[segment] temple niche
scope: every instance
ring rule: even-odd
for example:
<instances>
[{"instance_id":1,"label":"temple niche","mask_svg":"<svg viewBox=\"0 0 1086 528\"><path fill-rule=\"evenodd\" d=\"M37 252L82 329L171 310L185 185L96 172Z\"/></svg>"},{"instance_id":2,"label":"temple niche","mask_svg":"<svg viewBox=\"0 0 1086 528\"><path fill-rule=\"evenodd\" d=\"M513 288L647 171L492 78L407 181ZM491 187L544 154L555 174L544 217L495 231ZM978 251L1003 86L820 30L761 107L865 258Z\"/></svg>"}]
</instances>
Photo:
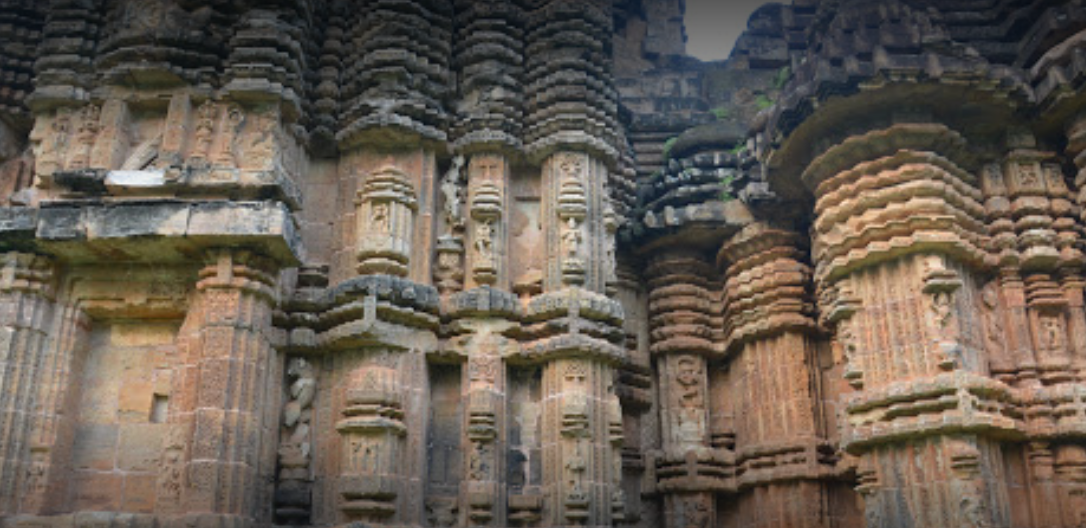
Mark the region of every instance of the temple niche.
<instances>
[{"instance_id":1,"label":"temple niche","mask_svg":"<svg viewBox=\"0 0 1086 528\"><path fill-rule=\"evenodd\" d=\"M1086 15L1081 0L791 0L755 10L728 60L707 63L685 55L684 0L282 0L274 2L163 0L0 0L0 528L504 527L759 528L1080 528L1086 526Z\"/></svg>"}]
</instances>

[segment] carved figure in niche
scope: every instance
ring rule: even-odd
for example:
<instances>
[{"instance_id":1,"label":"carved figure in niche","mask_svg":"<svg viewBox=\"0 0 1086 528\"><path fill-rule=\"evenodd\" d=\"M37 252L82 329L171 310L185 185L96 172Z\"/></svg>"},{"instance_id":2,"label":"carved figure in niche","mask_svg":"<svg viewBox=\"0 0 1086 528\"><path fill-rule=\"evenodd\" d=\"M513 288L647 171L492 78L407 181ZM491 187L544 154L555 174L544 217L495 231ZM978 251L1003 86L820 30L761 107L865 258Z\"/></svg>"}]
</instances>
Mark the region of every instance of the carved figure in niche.
<instances>
[{"instance_id":1,"label":"carved figure in niche","mask_svg":"<svg viewBox=\"0 0 1086 528\"><path fill-rule=\"evenodd\" d=\"M990 348L994 351L1002 351L1004 345L1003 340L1004 339L1001 319L999 297L997 286L993 283L983 289L981 297L984 308L984 318L985 332L987 336Z\"/></svg>"},{"instance_id":2,"label":"carved figure in niche","mask_svg":"<svg viewBox=\"0 0 1086 528\"><path fill-rule=\"evenodd\" d=\"M604 219L604 226L606 234L604 238L604 276L605 286L612 289L617 281L616 240L615 236L620 225L620 221L609 199L605 202Z\"/></svg>"},{"instance_id":3,"label":"carved figure in niche","mask_svg":"<svg viewBox=\"0 0 1086 528\"><path fill-rule=\"evenodd\" d=\"M225 122L218 141L216 161L220 165L232 166L237 164L236 155L236 141L245 115L240 106L232 104L226 108ZM247 154L249 158L265 160L273 156L275 151L274 138L274 128L277 124L272 120L261 120L258 124L258 129L253 136L253 143Z\"/></svg>"},{"instance_id":4,"label":"carved figure in niche","mask_svg":"<svg viewBox=\"0 0 1086 528\"><path fill-rule=\"evenodd\" d=\"M962 518L965 522L964 526L971 528L991 528L990 516L985 504L982 491L983 483L979 470L980 458L980 452L975 446L968 442L957 440L951 442L949 450L950 464L957 478L956 486L958 491L958 499Z\"/></svg>"},{"instance_id":5,"label":"carved figure in niche","mask_svg":"<svg viewBox=\"0 0 1086 528\"><path fill-rule=\"evenodd\" d=\"M471 381L491 384L495 382L498 366L496 357L490 356L479 356L472 358L469 364L469 377Z\"/></svg>"},{"instance_id":6,"label":"carved figure in niche","mask_svg":"<svg viewBox=\"0 0 1086 528\"><path fill-rule=\"evenodd\" d=\"M444 211L446 223L450 230L462 227L463 223L463 218L461 210L461 171L465 162L464 156L460 155L453 158L451 167L446 172L443 177L440 186L444 199Z\"/></svg>"},{"instance_id":7,"label":"carved figure in niche","mask_svg":"<svg viewBox=\"0 0 1086 528\"><path fill-rule=\"evenodd\" d=\"M1037 187L1040 183L1040 173L1038 167L1032 164L1018 164L1018 170L1020 185L1024 187Z\"/></svg>"},{"instance_id":8,"label":"carved figure in niche","mask_svg":"<svg viewBox=\"0 0 1086 528\"><path fill-rule=\"evenodd\" d=\"M40 447L31 449L31 460L27 471L25 483L25 487L27 495L34 495L44 492L47 484L46 477L48 466L48 450Z\"/></svg>"},{"instance_id":9,"label":"carved figure in niche","mask_svg":"<svg viewBox=\"0 0 1086 528\"><path fill-rule=\"evenodd\" d=\"M587 395L579 387L587 381L588 373L586 365L579 360L568 364L565 370L564 377L567 384L566 393L563 399L561 433L567 437L578 438L590 437ZM577 388L568 386L576 384Z\"/></svg>"},{"instance_id":10,"label":"carved figure in niche","mask_svg":"<svg viewBox=\"0 0 1086 528\"><path fill-rule=\"evenodd\" d=\"M474 442L472 451L469 461L469 479L478 481L483 480L488 480L490 477L490 470L493 448L489 443L483 442Z\"/></svg>"},{"instance_id":11,"label":"carved figure in niche","mask_svg":"<svg viewBox=\"0 0 1086 528\"><path fill-rule=\"evenodd\" d=\"M494 255L493 246L494 228L492 219L487 218L477 222L475 230L475 248L479 258L482 263L489 263L493 261Z\"/></svg>"},{"instance_id":12,"label":"carved figure in niche","mask_svg":"<svg viewBox=\"0 0 1086 528\"><path fill-rule=\"evenodd\" d=\"M935 323L938 329L946 329L951 321L953 313L952 309L953 301L952 293L945 291L938 291L931 294L931 301L930 308Z\"/></svg>"},{"instance_id":13,"label":"carved figure in niche","mask_svg":"<svg viewBox=\"0 0 1086 528\"><path fill-rule=\"evenodd\" d=\"M565 225L561 236L562 242L562 250L565 255L570 258L578 258L580 250L580 245L583 239L579 224L577 219L570 217Z\"/></svg>"},{"instance_id":14,"label":"carved figure in niche","mask_svg":"<svg viewBox=\"0 0 1086 528\"><path fill-rule=\"evenodd\" d=\"M80 122L76 137L76 148L69 164L69 168L75 169L79 169L87 167L89 162L94 140L99 130L100 106L93 104L89 104L83 108L80 114Z\"/></svg>"},{"instance_id":15,"label":"carved figure in niche","mask_svg":"<svg viewBox=\"0 0 1086 528\"><path fill-rule=\"evenodd\" d=\"M207 158L210 150L213 139L215 126L215 119L218 108L209 100L203 103L198 109L194 135L195 137L195 148L192 157L199 158Z\"/></svg>"},{"instance_id":16,"label":"carved figure in niche","mask_svg":"<svg viewBox=\"0 0 1086 528\"><path fill-rule=\"evenodd\" d=\"M988 519L987 511L980 496L980 491L973 488L963 491L960 504L962 515L968 528L991 528L992 526Z\"/></svg>"},{"instance_id":17,"label":"carved figure in niche","mask_svg":"<svg viewBox=\"0 0 1086 528\"><path fill-rule=\"evenodd\" d=\"M452 235L443 235L438 238L436 264L434 270L435 283L440 293L444 295L461 289L464 275L462 260L463 246L459 238Z\"/></svg>"},{"instance_id":18,"label":"carved figure in niche","mask_svg":"<svg viewBox=\"0 0 1086 528\"><path fill-rule=\"evenodd\" d=\"M50 136L43 141L40 153L38 157L39 173L51 173L57 169L62 160L63 154L67 148L71 129L71 109L67 107L59 107L50 128Z\"/></svg>"},{"instance_id":19,"label":"carved figure in niche","mask_svg":"<svg viewBox=\"0 0 1086 528\"><path fill-rule=\"evenodd\" d=\"M845 361L843 377L855 388L863 388L863 383L862 378L863 376L857 352L857 337L853 321L849 317L840 321L837 328L837 336L843 352Z\"/></svg>"},{"instance_id":20,"label":"carved figure in niche","mask_svg":"<svg viewBox=\"0 0 1086 528\"><path fill-rule=\"evenodd\" d=\"M371 217L371 223L374 227L374 231L380 233L386 233L390 232L390 227L389 208L388 204L378 202L373 205Z\"/></svg>"},{"instance_id":21,"label":"carved figure in niche","mask_svg":"<svg viewBox=\"0 0 1086 528\"><path fill-rule=\"evenodd\" d=\"M303 419L304 411L310 408L314 400L316 387L316 383L313 366L303 358L295 357L288 363L287 376L293 380L289 389L291 400L285 407L284 424L288 427L293 427Z\"/></svg>"},{"instance_id":22,"label":"carved figure in niche","mask_svg":"<svg viewBox=\"0 0 1086 528\"><path fill-rule=\"evenodd\" d=\"M1039 322L1041 337L1041 346L1043 350L1050 352L1062 352L1064 348L1065 333L1062 318L1058 315L1048 314L1040 317Z\"/></svg>"},{"instance_id":23,"label":"carved figure in niche","mask_svg":"<svg viewBox=\"0 0 1086 528\"><path fill-rule=\"evenodd\" d=\"M691 356L683 356L677 360L677 369L676 380L678 383L678 391L680 406L684 409L700 409L704 404L701 392L701 370L696 359Z\"/></svg>"},{"instance_id":24,"label":"carved figure in niche","mask_svg":"<svg viewBox=\"0 0 1086 528\"><path fill-rule=\"evenodd\" d=\"M701 383L702 371L698 362L693 356L683 356L678 359L676 367L676 392L680 409L678 415L679 424L678 439L684 446L697 446L703 441L704 413L704 400Z\"/></svg>"},{"instance_id":25,"label":"carved figure in niche","mask_svg":"<svg viewBox=\"0 0 1086 528\"><path fill-rule=\"evenodd\" d=\"M710 520L710 509L704 498L698 497L690 497L683 500L682 516L676 526L682 526L686 528L708 528Z\"/></svg>"}]
</instances>

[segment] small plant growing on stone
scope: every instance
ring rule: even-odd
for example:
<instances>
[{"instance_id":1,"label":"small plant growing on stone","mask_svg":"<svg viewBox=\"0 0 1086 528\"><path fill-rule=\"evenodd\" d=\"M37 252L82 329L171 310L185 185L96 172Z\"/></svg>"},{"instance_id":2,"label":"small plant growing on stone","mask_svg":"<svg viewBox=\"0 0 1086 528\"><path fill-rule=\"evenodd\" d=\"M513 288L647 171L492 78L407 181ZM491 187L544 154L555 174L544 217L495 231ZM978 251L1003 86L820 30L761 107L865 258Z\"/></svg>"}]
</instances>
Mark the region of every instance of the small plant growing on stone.
<instances>
[{"instance_id":1,"label":"small plant growing on stone","mask_svg":"<svg viewBox=\"0 0 1086 528\"><path fill-rule=\"evenodd\" d=\"M791 71L790 67L786 65L779 70L774 80L773 87L778 90L781 90L791 75Z\"/></svg>"},{"instance_id":2,"label":"small plant growing on stone","mask_svg":"<svg viewBox=\"0 0 1086 528\"><path fill-rule=\"evenodd\" d=\"M722 187L720 198L721 202L728 202L734 200L735 198L734 194L732 193L731 186L734 180L733 175L726 175L721 178L720 182Z\"/></svg>"},{"instance_id":3,"label":"small plant growing on stone","mask_svg":"<svg viewBox=\"0 0 1086 528\"><path fill-rule=\"evenodd\" d=\"M668 139L664 144L663 153L664 159L669 159L670 157L671 150L679 138L676 136Z\"/></svg>"}]
</instances>

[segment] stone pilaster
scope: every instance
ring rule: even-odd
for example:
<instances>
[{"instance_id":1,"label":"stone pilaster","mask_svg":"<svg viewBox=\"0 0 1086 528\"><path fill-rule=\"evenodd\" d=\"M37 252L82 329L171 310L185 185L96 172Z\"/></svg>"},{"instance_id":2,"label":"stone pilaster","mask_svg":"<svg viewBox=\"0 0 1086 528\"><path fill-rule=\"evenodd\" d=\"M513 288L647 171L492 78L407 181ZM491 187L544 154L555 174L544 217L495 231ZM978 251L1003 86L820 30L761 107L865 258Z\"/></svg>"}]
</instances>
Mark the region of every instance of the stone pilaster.
<instances>
[{"instance_id":1,"label":"stone pilaster","mask_svg":"<svg viewBox=\"0 0 1086 528\"><path fill-rule=\"evenodd\" d=\"M329 314L336 313L323 322L328 328L316 336L318 346L330 353L334 377L330 385L334 425L333 440L325 444L327 449L336 451L323 470L333 484L325 489L334 494L334 518L328 520L338 523L358 521L380 526L416 525L422 522L426 468L426 439L429 393L426 372L426 355L436 350L436 339L438 300L436 289L389 275L366 275L345 281L333 287L329 294Z\"/></svg>"},{"instance_id":2,"label":"stone pilaster","mask_svg":"<svg viewBox=\"0 0 1086 528\"><path fill-rule=\"evenodd\" d=\"M696 252L678 249L670 249L657 254L648 265L649 287L650 352L656 357L662 449L658 456L648 459L656 490L664 494L664 506L667 525L676 527L712 525L717 514L713 493L728 487L726 466L732 462L723 451L713 449L710 436L709 360L714 350L711 327L713 268Z\"/></svg>"},{"instance_id":3,"label":"stone pilaster","mask_svg":"<svg viewBox=\"0 0 1086 528\"><path fill-rule=\"evenodd\" d=\"M60 511L64 508L67 480L63 476L70 467L76 418L71 411L76 405L81 393L80 373L85 365L88 333L91 322L77 303L59 302L55 305L50 338L41 365L33 430L30 445L31 466L22 484L24 496L20 508L21 513L47 514Z\"/></svg>"},{"instance_id":4,"label":"stone pilaster","mask_svg":"<svg viewBox=\"0 0 1086 528\"><path fill-rule=\"evenodd\" d=\"M608 254L607 236L613 236L608 230L605 219L608 209L606 186L608 171L603 161L594 156L582 152L566 151L550 155L543 164L542 221L546 247L546 261L544 271L544 291L552 291L571 286L578 286L594 292L604 292L608 279L614 277L614 254Z\"/></svg>"},{"instance_id":5,"label":"stone pilaster","mask_svg":"<svg viewBox=\"0 0 1086 528\"><path fill-rule=\"evenodd\" d=\"M32 254L9 252L0 256L0 371L0 452L0 515L12 515L20 510L20 500L28 501L26 506L33 509L41 500L47 486L50 461L49 445L43 445L34 441L36 414L35 410L42 402L41 380L53 377L51 370L67 367L49 364L49 333L54 311L53 267L49 260Z\"/></svg>"},{"instance_id":6,"label":"stone pilaster","mask_svg":"<svg viewBox=\"0 0 1086 528\"><path fill-rule=\"evenodd\" d=\"M507 360L519 354L519 343L504 335L516 326L521 314L521 306L515 295L488 287L482 287L453 295L449 313L455 319L450 328L456 333L446 344L445 350L466 359L462 374L462 433L461 437L462 469L458 507L461 526L508 526L507 495L507 444L509 435Z\"/></svg>"},{"instance_id":7,"label":"stone pilaster","mask_svg":"<svg viewBox=\"0 0 1086 528\"><path fill-rule=\"evenodd\" d=\"M726 265L724 321L728 334L726 342L732 379L738 381L734 393L736 477L739 490L738 517L752 520L757 527L831 527L832 519L822 505L828 493L827 480L834 475L834 446L828 442L816 345L814 307L811 297L811 269L802 262L804 244L796 234L753 223L726 243L719 254L719 262Z\"/></svg>"},{"instance_id":8,"label":"stone pilaster","mask_svg":"<svg viewBox=\"0 0 1086 528\"><path fill-rule=\"evenodd\" d=\"M278 441L274 423L265 423L265 411L268 405L278 408L279 400L269 401L268 383L277 356L269 341L272 306L276 298L274 268L257 256L238 250L211 251L208 266L201 270L194 301L185 324L188 334L189 363L181 382L191 390L191 399L171 421L187 424L187 454L184 473L183 504L187 516L220 520L228 525L243 526L266 517L272 504L256 505L262 476L272 474L261 456L263 443Z\"/></svg>"},{"instance_id":9,"label":"stone pilaster","mask_svg":"<svg viewBox=\"0 0 1086 528\"><path fill-rule=\"evenodd\" d=\"M468 288L487 285L510 290L508 254L509 210L507 196L509 192L509 168L507 159L502 154L474 154L468 164L467 221L467 277L466 284Z\"/></svg>"},{"instance_id":10,"label":"stone pilaster","mask_svg":"<svg viewBox=\"0 0 1086 528\"><path fill-rule=\"evenodd\" d=\"M835 292L823 299L851 298L843 336L849 364L846 370L858 391L845 397L842 439L844 449L860 457L859 476L868 526L998 526L1010 523L1004 481L978 477L999 471L1003 464L1001 451L991 434L1015 432L1016 420L1001 413L997 400L1009 397L1006 387L989 380L988 353L978 332L974 304L980 289L976 276L994 263L984 250L990 242L985 233L983 197L973 174L962 168L965 143L960 135L940 124L900 124L849 138L830 148L808 166L803 178L816 195L813 254L819 288ZM933 467L948 467L950 472L931 472ZM833 301L821 308L830 312Z\"/></svg>"},{"instance_id":11,"label":"stone pilaster","mask_svg":"<svg viewBox=\"0 0 1086 528\"><path fill-rule=\"evenodd\" d=\"M403 471L403 461L405 457L407 428L404 418L404 400L398 371L401 367L402 355L386 349L371 349L350 354L343 365L349 373L343 385L341 419L336 425L336 431L342 436L341 471L338 477L341 513L345 519L384 524L394 523L398 503L403 501L407 476Z\"/></svg>"}]
</instances>

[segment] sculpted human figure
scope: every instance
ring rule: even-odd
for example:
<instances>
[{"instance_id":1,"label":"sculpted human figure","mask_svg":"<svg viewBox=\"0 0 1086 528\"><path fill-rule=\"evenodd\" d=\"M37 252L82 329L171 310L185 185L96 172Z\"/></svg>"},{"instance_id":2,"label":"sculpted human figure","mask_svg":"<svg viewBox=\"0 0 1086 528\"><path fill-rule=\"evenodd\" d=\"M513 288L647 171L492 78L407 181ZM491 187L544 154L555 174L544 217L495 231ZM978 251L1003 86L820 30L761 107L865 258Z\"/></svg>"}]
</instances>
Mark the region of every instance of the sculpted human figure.
<instances>
[{"instance_id":1,"label":"sculpted human figure","mask_svg":"<svg viewBox=\"0 0 1086 528\"><path fill-rule=\"evenodd\" d=\"M1058 315L1049 315L1041 318L1040 323L1042 340L1042 349L1053 352L1062 350L1064 343L1064 332L1062 320Z\"/></svg>"},{"instance_id":2,"label":"sculpted human figure","mask_svg":"<svg viewBox=\"0 0 1086 528\"><path fill-rule=\"evenodd\" d=\"M388 233L390 229L389 208L387 204L381 203L377 203L373 205L371 218L371 222L374 227L374 230L379 233Z\"/></svg>"},{"instance_id":3,"label":"sculpted human figure","mask_svg":"<svg viewBox=\"0 0 1086 528\"><path fill-rule=\"evenodd\" d=\"M493 242L494 228L492 219L485 219L480 221L476 224L475 241L475 247L478 253L479 258L484 262L490 262L493 258Z\"/></svg>"},{"instance_id":4,"label":"sculpted human figure","mask_svg":"<svg viewBox=\"0 0 1086 528\"><path fill-rule=\"evenodd\" d=\"M444 211L446 223L450 230L461 226L463 222L460 199L460 189L461 171L465 161L464 156L459 155L453 158L452 165L444 175L440 184L440 188L444 198Z\"/></svg>"},{"instance_id":5,"label":"sculpted human figure","mask_svg":"<svg viewBox=\"0 0 1086 528\"><path fill-rule=\"evenodd\" d=\"M582 235L577 221L573 218L569 218L562 236L563 249L566 256L572 258L576 258L579 254Z\"/></svg>"}]
</instances>

